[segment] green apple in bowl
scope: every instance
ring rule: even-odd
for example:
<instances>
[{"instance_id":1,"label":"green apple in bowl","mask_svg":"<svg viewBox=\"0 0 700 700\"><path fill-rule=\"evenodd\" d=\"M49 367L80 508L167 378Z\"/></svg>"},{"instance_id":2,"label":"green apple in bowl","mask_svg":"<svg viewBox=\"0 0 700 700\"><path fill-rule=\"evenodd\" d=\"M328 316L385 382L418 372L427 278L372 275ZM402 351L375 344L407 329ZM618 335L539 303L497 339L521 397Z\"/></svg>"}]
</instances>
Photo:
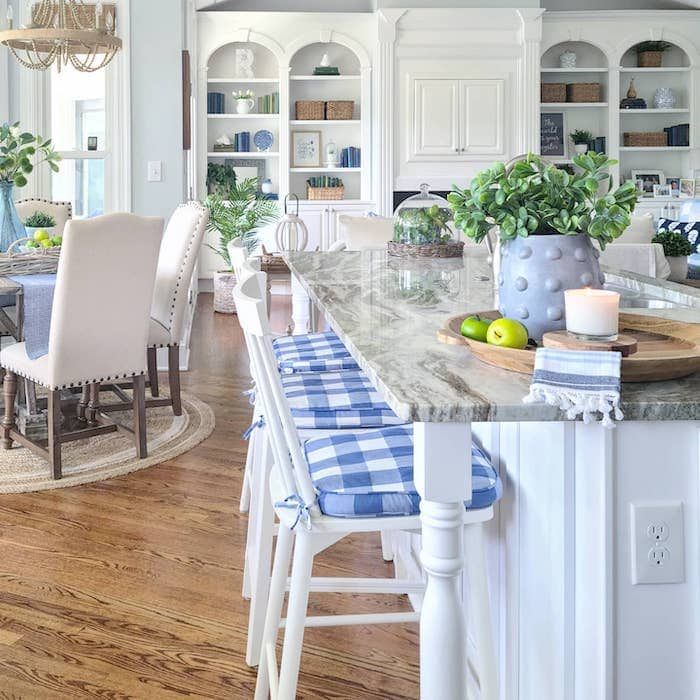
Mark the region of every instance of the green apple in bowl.
<instances>
[{"instance_id":1,"label":"green apple in bowl","mask_svg":"<svg viewBox=\"0 0 700 700\"><path fill-rule=\"evenodd\" d=\"M49 233L44 229L40 229L35 231L33 235L33 240L38 243L42 243L45 240L49 240L50 238Z\"/></svg>"},{"instance_id":2,"label":"green apple in bowl","mask_svg":"<svg viewBox=\"0 0 700 700\"><path fill-rule=\"evenodd\" d=\"M462 322L460 329L461 335L470 339L482 342L486 342L487 338L487 332L492 320L483 319L477 315L473 315L465 318Z\"/></svg>"},{"instance_id":3,"label":"green apple in bowl","mask_svg":"<svg viewBox=\"0 0 700 700\"><path fill-rule=\"evenodd\" d=\"M528 343L528 332L525 326L515 319L501 318L492 322L489 326L486 339L487 343L497 346L502 347L518 349L522 349L526 347Z\"/></svg>"}]
</instances>

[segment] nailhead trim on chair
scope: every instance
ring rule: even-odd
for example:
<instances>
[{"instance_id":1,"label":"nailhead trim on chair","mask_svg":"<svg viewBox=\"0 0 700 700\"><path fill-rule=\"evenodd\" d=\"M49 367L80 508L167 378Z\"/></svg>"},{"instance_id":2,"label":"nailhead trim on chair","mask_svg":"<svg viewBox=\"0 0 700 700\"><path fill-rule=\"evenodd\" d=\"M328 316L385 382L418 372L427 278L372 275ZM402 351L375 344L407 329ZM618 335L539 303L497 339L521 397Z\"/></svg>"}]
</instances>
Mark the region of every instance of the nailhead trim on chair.
<instances>
[{"instance_id":1,"label":"nailhead trim on chair","mask_svg":"<svg viewBox=\"0 0 700 700\"><path fill-rule=\"evenodd\" d=\"M70 383L53 387L44 383L36 378L10 366L3 366L6 371L31 381L41 386L53 391L85 386L96 383L101 383L131 378L138 376L145 375L145 370L122 374L124 375L109 376L97 379L97 378Z\"/></svg>"},{"instance_id":2,"label":"nailhead trim on chair","mask_svg":"<svg viewBox=\"0 0 700 700\"><path fill-rule=\"evenodd\" d=\"M72 218L72 202L58 201L49 200L42 198L28 198L26 199L18 200L15 204L21 204L31 202L41 202L56 205L60 205L68 207L68 219Z\"/></svg>"}]
</instances>

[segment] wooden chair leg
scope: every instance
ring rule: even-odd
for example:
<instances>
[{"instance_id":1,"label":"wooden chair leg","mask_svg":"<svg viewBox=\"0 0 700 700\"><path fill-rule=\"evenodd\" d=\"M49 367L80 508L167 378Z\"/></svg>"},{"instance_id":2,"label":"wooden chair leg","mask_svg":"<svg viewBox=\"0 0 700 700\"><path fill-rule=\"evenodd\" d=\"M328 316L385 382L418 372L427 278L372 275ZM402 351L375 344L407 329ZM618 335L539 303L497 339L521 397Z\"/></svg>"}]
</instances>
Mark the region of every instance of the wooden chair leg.
<instances>
[{"instance_id":1,"label":"wooden chair leg","mask_svg":"<svg viewBox=\"0 0 700 700\"><path fill-rule=\"evenodd\" d=\"M60 391L56 390L51 390L48 396L48 441L49 461L53 478L57 480L62 478L61 428L61 402Z\"/></svg>"},{"instance_id":2,"label":"wooden chair leg","mask_svg":"<svg viewBox=\"0 0 700 700\"><path fill-rule=\"evenodd\" d=\"M142 459L147 457L147 441L146 418L145 393L145 378L142 374L134 378L133 389L134 432L135 436L137 454L138 458Z\"/></svg>"},{"instance_id":3,"label":"wooden chair leg","mask_svg":"<svg viewBox=\"0 0 700 700\"><path fill-rule=\"evenodd\" d=\"M96 416L99 409L100 400L99 393L100 387L99 383L92 383L89 387L89 400L87 410L87 419L89 424L94 425L96 422Z\"/></svg>"},{"instance_id":4,"label":"wooden chair leg","mask_svg":"<svg viewBox=\"0 0 700 700\"><path fill-rule=\"evenodd\" d=\"M149 347L147 350L147 355L148 373L151 396L155 398L159 397L159 382L157 366L157 348L153 347Z\"/></svg>"},{"instance_id":5,"label":"wooden chair leg","mask_svg":"<svg viewBox=\"0 0 700 700\"><path fill-rule=\"evenodd\" d=\"M4 416L2 422L2 445L3 449L8 450L12 448L13 441L9 433L15 429L15 404L17 392L17 376L8 370L5 374L3 385L4 411Z\"/></svg>"},{"instance_id":6,"label":"wooden chair leg","mask_svg":"<svg viewBox=\"0 0 700 700\"><path fill-rule=\"evenodd\" d=\"M88 406L89 402L89 386L85 385L82 389L81 397L78 403L76 408L76 412L77 418L81 421L86 421L86 410Z\"/></svg>"},{"instance_id":7,"label":"wooden chair leg","mask_svg":"<svg viewBox=\"0 0 700 700\"><path fill-rule=\"evenodd\" d=\"M179 346L168 346L168 366L170 394L172 403L173 412L175 416L182 416L182 410L179 361L180 359L179 352Z\"/></svg>"}]
</instances>

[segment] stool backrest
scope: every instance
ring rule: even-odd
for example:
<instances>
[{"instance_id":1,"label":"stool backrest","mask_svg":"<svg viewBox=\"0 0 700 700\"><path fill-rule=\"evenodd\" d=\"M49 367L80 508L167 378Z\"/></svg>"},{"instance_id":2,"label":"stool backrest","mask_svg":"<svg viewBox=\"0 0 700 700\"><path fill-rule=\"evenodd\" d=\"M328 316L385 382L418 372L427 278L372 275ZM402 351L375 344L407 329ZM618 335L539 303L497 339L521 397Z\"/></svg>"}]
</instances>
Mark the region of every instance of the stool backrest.
<instances>
[{"instance_id":1,"label":"stool backrest","mask_svg":"<svg viewBox=\"0 0 700 700\"><path fill-rule=\"evenodd\" d=\"M82 220L70 220L66 226L58 269L51 320L48 357L50 382L54 388L91 381L98 381L144 373L146 365L146 347L157 260L163 229L163 219L120 213Z\"/></svg>"},{"instance_id":2,"label":"stool backrest","mask_svg":"<svg viewBox=\"0 0 700 700\"><path fill-rule=\"evenodd\" d=\"M261 287L260 276L265 273L257 273L245 265L234 292L234 297L239 321L246 335L256 382L256 392L262 401L264 417L275 459L275 466L289 496L297 496L308 506L318 512L315 502L316 496L306 461L301 449L301 443L282 384L271 341L272 335L267 317L264 299L265 282Z\"/></svg>"},{"instance_id":3,"label":"stool backrest","mask_svg":"<svg viewBox=\"0 0 700 700\"><path fill-rule=\"evenodd\" d=\"M248 250L241 238L229 241L227 248L234 272L237 278L240 278L242 265L249 259Z\"/></svg>"},{"instance_id":4,"label":"stool backrest","mask_svg":"<svg viewBox=\"0 0 700 700\"><path fill-rule=\"evenodd\" d=\"M208 210L199 203L194 201L178 206L169 221L161 243L151 312L151 316L170 332L172 343L176 344L180 342L186 310L189 300L188 294L191 280L209 218Z\"/></svg>"}]
</instances>

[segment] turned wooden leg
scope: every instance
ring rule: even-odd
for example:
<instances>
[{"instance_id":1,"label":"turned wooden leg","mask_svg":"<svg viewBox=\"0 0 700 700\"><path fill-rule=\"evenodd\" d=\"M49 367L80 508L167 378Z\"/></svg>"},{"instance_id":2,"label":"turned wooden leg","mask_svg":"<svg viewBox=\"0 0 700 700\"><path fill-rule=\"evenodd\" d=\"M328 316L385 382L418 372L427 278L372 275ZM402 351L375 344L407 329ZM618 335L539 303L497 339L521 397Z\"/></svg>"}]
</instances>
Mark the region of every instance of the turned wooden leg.
<instances>
[{"instance_id":1,"label":"turned wooden leg","mask_svg":"<svg viewBox=\"0 0 700 700\"><path fill-rule=\"evenodd\" d=\"M178 416L182 415L181 390L180 384L179 353L179 346L168 346L168 361L169 385L173 411L174 415Z\"/></svg>"},{"instance_id":2,"label":"turned wooden leg","mask_svg":"<svg viewBox=\"0 0 700 700\"><path fill-rule=\"evenodd\" d=\"M87 420L89 424L94 425L96 422L96 416L99 409L99 397L100 383L92 383L89 387L89 400L87 410Z\"/></svg>"},{"instance_id":3,"label":"turned wooden leg","mask_svg":"<svg viewBox=\"0 0 700 700\"><path fill-rule=\"evenodd\" d=\"M7 371L4 378L3 387L4 409L4 416L2 422L2 446L4 450L12 449L13 441L10 434L15 428L15 405L17 390L17 378L14 373Z\"/></svg>"},{"instance_id":4,"label":"turned wooden leg","mask_svg":"<svg viewBox=\"0 0 700 700\"><path fill-rule=\"evenodd\" d=\"M147 350L147 355L148 373L151 396L155 398L159 397L159 382L157 366L157 348L153 347L149 347Z\"/></svg>"},{"instance_id":5,"label":"turned wooden leg","mask_svg":"<svg viewBox=\"0 0 700 700\"><path fill-rule=\"evenodd\" d=\"M62 478L61 430L61 402L60 391L56 390L51 390L48 396L48 442L49 460L53 478L57 480Z\"/></svg>"},{"instance_id":6,"label":"turned wooden leg","mask_svg":"<svg viewBox=\"0 0 700 700\"><path fill-rule=\"evenodd\" d=\"M146 418L145 393L145 377L142 375L134 377L133 389L134 432L135 436L137 455L140 459L147 457L147 441Z\"/></svg>"},{"instance_id":7,"label":"turned wooden leg","mask_svg":"<svg viewBox=\"0 0 700 700\"><path fill-rule=\"evenodd\" d=\"M85 385L82 389L81 397L77 405L76 410L76 414L78 419L85 422L86 416L86 410L89 403L89 386Z\"/></svg>"}]
</instances>

